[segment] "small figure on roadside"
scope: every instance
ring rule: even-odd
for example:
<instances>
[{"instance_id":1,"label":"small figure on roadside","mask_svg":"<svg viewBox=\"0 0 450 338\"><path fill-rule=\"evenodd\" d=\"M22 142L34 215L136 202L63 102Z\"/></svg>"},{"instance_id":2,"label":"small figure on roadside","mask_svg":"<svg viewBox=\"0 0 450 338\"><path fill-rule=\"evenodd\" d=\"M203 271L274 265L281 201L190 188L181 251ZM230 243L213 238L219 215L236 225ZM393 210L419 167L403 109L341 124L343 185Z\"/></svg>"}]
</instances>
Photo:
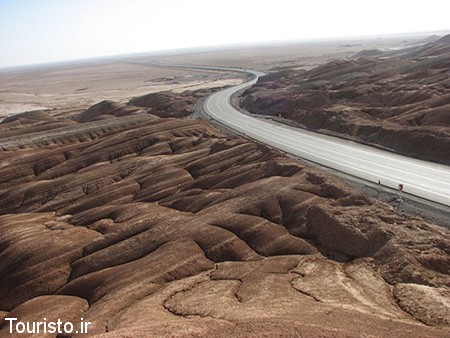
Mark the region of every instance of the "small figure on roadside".
<instances>
[{"instance_id":1,"label":"small figure on roadside","mask_svg":"<svg viewBox=\"0 0 450 338\"><path fill-rule=\"evenodd\" d=\"M398 196L396 200L396 207L395 209L397 213L399 212L401 204L403 201L402 196L402 192L404 187L403 184L399 184L398 187Z\"/></svg>"}]
</instances>

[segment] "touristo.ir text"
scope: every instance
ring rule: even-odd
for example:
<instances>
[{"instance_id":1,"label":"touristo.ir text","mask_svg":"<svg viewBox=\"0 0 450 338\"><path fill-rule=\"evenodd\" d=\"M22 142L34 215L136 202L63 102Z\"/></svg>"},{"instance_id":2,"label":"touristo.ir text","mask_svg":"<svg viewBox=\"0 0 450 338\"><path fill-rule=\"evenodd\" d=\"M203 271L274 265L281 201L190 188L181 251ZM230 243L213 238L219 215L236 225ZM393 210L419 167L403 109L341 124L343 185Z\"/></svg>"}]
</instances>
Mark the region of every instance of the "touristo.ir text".
<instances>
[{"instance_id":1,"label":"touristo.ir text","mask_svg":"<svg viewBox=\"0 0 450 338\"><path fill-rule=\"evenodd\" d=\"M59 319L56 321L49 321L45 317L43 321L33 322L27 322L19 321L18 318L5 318L5 321L9 322L9 331L12 335L13 332L21 334L84 334L88 333L88 328L91 323L83 320L83 318L81 318L78 324L74 324L71 322L64 322Z\"/></svg>"}]
</instances>

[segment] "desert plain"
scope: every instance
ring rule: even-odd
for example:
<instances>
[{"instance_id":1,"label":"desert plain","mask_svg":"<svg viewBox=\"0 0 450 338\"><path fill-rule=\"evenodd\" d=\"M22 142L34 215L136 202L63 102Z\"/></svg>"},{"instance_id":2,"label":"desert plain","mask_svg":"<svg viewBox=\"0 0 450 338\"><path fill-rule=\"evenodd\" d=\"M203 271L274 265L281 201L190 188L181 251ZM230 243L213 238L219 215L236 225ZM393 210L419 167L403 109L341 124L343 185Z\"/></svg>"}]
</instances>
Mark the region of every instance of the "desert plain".
<instances>
[{"instance_id":1,"label":"desert plain","mask_svg":"<svg viewBox=\"0 0 450 338\"><path fill-rule=\"evenodd\" d=\"M298 43L138 55L0 70L0 319L14 316L25 322L59 318L76 323L82 318L92 323L87 335L101 337L201 337L205 336L370 337L450 337L450 232L447 218L441 216L439 224L404 210L397 212L391 203L368 196L365 190L353 187L332 172L291 157L216 125L201 113L201 102L214 91L244 81L240 73L178 67L185 64L259 69L268 73L258 84L244 93L238 102L251 113L270 116L298 126L336 134L417 157L448 164L448 147L434 147L449 141L448 38L423 36L353 41ZM368 141L363 131L376 123L405 132L410 127L412 138L421 133L432 139L434 152L418 147L407 148L390 135L398 135L383 127ZM0 336L24 336L16 332L11 335L5 319L0 324ZM402 82L404 86L394 97L391 93Z\"/></svg>"}]
</instances>

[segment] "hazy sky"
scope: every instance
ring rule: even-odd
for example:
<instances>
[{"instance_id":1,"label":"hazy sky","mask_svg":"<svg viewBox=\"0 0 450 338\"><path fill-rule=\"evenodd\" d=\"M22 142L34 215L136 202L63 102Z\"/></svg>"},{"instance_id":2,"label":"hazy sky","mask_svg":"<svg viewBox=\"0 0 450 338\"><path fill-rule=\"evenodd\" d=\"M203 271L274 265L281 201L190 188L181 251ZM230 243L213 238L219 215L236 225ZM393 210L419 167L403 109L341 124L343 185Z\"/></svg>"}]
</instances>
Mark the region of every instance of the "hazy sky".
<instances>
[{"instance_id":1,"label":"hazy sky","mask_svg":"<svg viewBox=\"0 0 450 338\"><path fill-rule=\"evenodd\" d=\"M448 0L407 1L399 0L378 0L374 1L352 0L279 0L273 1L255 0L39 0L0 0L0 67L108 55L202 46L265 41L344 37L413 32L450 30L450 5Z\"/></svg>"}]
</instances>

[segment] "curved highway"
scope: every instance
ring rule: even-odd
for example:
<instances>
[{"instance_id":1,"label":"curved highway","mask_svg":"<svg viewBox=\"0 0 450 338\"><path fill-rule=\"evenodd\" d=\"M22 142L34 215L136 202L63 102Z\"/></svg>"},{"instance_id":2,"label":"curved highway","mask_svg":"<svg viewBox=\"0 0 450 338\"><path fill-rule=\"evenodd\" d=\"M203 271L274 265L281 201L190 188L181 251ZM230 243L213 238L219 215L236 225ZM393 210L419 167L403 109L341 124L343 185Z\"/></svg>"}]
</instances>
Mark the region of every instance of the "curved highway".
<instances>
[{"instance_id":1,"label":"curved highway","mask_svg":"<svg viewBox=\"0 0 450 338\"><path fill-rule=\"evenodd\" d=\"M225 69L228 70L245 72L254 74L254 79L237 86L226 89L213 94L206 100L203 106L203 111L213 119L230 128L256 140L288 153L374 183L380 182L383 186L395 189L401 184L403 185L403 192L445 205L450 207L450 167L420 160L414 159L342 139L308 131L303 129L292 127L269 120L264 120L244 114L233 107L231 103L231 96L237 92L253 85L263 73L255 71L247 71L236 69Z\"/></svg>"}]
</instances>

